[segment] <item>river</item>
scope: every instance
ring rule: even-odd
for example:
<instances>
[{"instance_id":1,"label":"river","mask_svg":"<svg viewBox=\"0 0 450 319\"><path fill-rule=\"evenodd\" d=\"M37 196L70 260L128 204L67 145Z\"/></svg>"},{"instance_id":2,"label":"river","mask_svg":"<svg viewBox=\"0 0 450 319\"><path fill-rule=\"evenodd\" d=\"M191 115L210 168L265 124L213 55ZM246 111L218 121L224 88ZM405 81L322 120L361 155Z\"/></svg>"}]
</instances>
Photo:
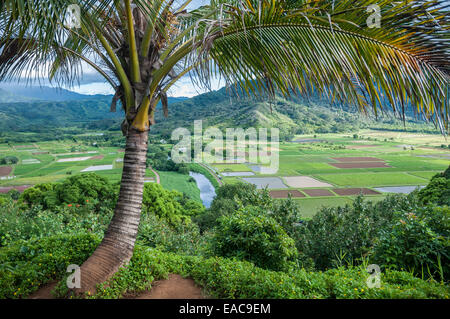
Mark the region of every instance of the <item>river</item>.
<instances>
[{"instance_id":1,"label":"river","mask_svg":"<svg viewBox=\"0 0 450 319\"><path fill-rule=\"evenodd\" d=\"M208 208L210 207L212 202L216 195L215 189L211 182L202 174L198 173L190 172L189 175L194 178L198 187L200 191L200 197L205 207Z\"/></svg>"}]
</instances>

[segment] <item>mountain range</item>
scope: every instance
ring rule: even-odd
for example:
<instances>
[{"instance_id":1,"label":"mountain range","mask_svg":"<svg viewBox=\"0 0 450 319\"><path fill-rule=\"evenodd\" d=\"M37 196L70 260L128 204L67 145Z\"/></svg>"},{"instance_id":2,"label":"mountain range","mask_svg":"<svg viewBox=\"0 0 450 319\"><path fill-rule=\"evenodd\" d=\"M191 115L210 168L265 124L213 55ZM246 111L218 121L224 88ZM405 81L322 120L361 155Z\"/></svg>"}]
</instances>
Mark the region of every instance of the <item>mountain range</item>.
<instances>
[{"instance_id":1,"label":"mountain range","mask_svg":"<svg viewBox=\"0 0 450 319\"><path fill-rule=\"evenodd\" d=\"M155 117L156 123L150 132L170 138L171 132L178 127L192 128L194 120L203 120L203 127L215 126L223 130L229 127L275 127L280 128L282 138L288 139L295 134L349 132L368 127L395 128L402 126L401 121L394 119L392 115L385 115L375 122L373 118L366 118L350 107L333 105L327 101L317 98L306 99L298 98L286 99L279 96L271 100L260 98L237 98L224 88L190 98L169 98L169 118L164 118L162 108L158 107ZM68 90L45 87L24 87L1 84L0 89L0 132L20 131L25 132L42 131L46 128L71 127L80 127L99 130L118 130L123 117L123 111L119 110L115 113L110 112L111 95L83 95ZM413 125L423 123L408 118L409 123Z\"/></svg>"}]
</instances>

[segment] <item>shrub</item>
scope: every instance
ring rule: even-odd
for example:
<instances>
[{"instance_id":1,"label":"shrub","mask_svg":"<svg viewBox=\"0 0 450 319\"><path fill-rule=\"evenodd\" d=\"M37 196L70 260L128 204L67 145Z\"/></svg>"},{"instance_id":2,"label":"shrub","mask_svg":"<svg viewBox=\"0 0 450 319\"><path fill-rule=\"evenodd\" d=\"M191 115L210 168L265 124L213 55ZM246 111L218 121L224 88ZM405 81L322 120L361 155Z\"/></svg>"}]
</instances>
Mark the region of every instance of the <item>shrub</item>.
<instances>
[{"instance_id":1,"label":"shrub","mask_svg":"<svg viewBox=\"0 0 450 319\"><path fill-rule=\"evenodd\" d=\"M9 298L20 298L25 297L36 290L42 285L56 279L60 279L66 272L68 265L73 264L81 265L89 256L100 242L99 238L91 234L80 234L74 235L61 235L40 240L24 241L15 243L13 246L0 248L0 299Z\"/></svg>"},{"instance_id":2,"label":"shrub","mask_svg":"<svg viewBox=\"0 0 450 319\"><path fill-rule=\"evenodd\" d=\"M57 185L55 188L60 204L85 204L87 200L91 202L98 201L97 209L101 206L106 206L111 207L115 202L117 194L117 188L108 182L108 180L95 173L83 173L71 177L67 179L62 183Z\"/></svg>"},{"instance_id":3,"label":"shrub","mask_svg":"<svg viewBox=\"0 0 450 319\"><path fill-rule=\"evenodd\" d=\"M43 210L39 205L24 209L12 202L3 206L0 212L0 246L7 246L21 240L33 240L61 234L84 232L90 232L101 236L109 223L112 216L112 210L104 209L101 214L93 213L90 206L78 207L74 206L70 207L61 207L56 211Z\"/></svg>"},{"instance_id":4,"label":"shrub","mask_svg":"<svg viewBox=\"0 0 450 319\"><path fill-rule=\"evenodd\" d=\"M127 293L135 293L149 288L153 280L167 279L170 273L180 274L194 279L196 283L204 287L207 294L214 298L237 299L336 299L390 299L394 298L417 299L435 298L442 299L448 298L449 290L448 286L441 285L433 281L426 281L416 278L409 273L388 270L380 274L381 288L368 288L367 281L369 275L363 267L342 267L324 272L309 272L301 269L287 273L262 269L249 262L223 258L219 257L209 258L182 256L151 249L147 249L137 246L130 264L115 274L111 280L100 285L94 298L119 298Z\"/></svg>"},{"instance_id":5,"label":"shrub","mask_svg":"<svg viewBox=\"0 0 450 319\"><path fill-rule=\"evenodd\" d=\"M186 224L191 222L190 216L194 216L204 212L204 207L203 205L188 198L181 193L176 191L169 191L164 189L161 185L153 183L148 183L144 186L143 199L143 205L142 212L145 214L153 214L168 221L171 225L176 227L182 224Z\"/></svg>"},{"instance_id":6,"label":"shrub","mask_svg":"<svg viewBox=\"0 0 450 319\"><path fill-rule=\"evenodd\" d=\"M417 275L428 276L434 277L443 280L447 279L450 271L450 243L449 239L450 227L450 208L444 207L445 208L426 209L412 213L397 213L395 217L396 223L388 229L381 230L379 238L374 247L373 260L381 265L386 265L394 269L406 269Z\"/></svg>"},{"instance_id":7,"label":"shrub","mask_svg":"<svg viewBox=\"0 0 450 319\"><path fill-rule=\"evenodd\" d=\"M327 269L351 262L355 262L368 254L376 239L380 229L388 229L392 222L395 211L408 212L419 207L417 197L413 194L409 196L397 195L388 197L384 200L377 203L367 202L360 196L350 205L343 207L321 209L311 220L304 223L297 229L296 243L302 262L308 265L313 261L317 269Z\"/></svg>"},{"instance_id":8,"label":"shrub","mask_svg":"<svg viewBox=\"0 0 450 319\"><path fill-rule=\"evenodd\" d=\"M46 183L44 184L39 184L25 190L20 197L18 201L28 204L30 207L34 205L40 205L43 207L53 207L58 204L58 200L54 190L56 184Z\"/></svg>"},{"instance_id":9,"label":"shrub","mask_svg":"<svg viewBox=\"0 0 450 319\"><path fill-rule=\"evenodd\" d=\"M102 207L113 207L117 196L118 188L110 183L104 178L94 173L85 173L70 177L62 183L44 184L39 184L24 191L19 200L25 203L30 207L34 205L40 205L45 209L53 209L57 206L67 204L77 205L82 205L87 202L96 203L95 209L98 210Z\"/></svg>"},{"instance_id":10,"label":"shrub","mask_svg":"<svg viewBox=\"0 0 450 319\"><path fill-rule=\"evenodd\" d=\"M142 216L137 241L138 243L144 246L156 248L165 252L171 252L183 255L201 255L206 249L205 237L201 236L197 225L191 223L187 225L181 225L175 229L165 220L157 218L154 214L147 214Z\"/></svg>"},{"instance_id":11,"label":"shrub","mask_svg":"<svg viewBox=\"0 0 450 319\"><path fill-rule=\"evenodd\" d=\"M253 207L247 207L230 216L224 216L219 219L219 223L215 230L211 245L213 250L216 255L226 257L235 257L253 262L260 267L275 270L285 270L289 268L297 256L294 240L288 236L282 227L275 220L261 212L259 208Z\"/></svg>"},{"instance_id":12,"label":"shrub","mask_svg":"<svg viewBox=\"0 0 450 319\"><path fill-rule=\"evenodd\" d=\"M7 194L10 198L14 200L18 200L21 194L18 190L14 189L11 189Z\"/></svg>"},{"instance_id":13,"label":"shrub","mask_svg":"<svg viewBox=\"0 0 450 319\"><path fill-rule=\"evenodd\" d=\"M433 177L428 185L423 189L419 193L419 197L422 203L426 205L426 204L433 203L439 205L445 205L450 206L450 165L445 172L437 174Z\"/></svg>"},{"instance_id":14,"label":"shrub","mask_svg":"<svg viewBox=\"0 0 450 319\"><path fill-rule=\"evenodd\" d=\"M90 298L119 298L128 293L135 293L148 289L154 280L167 279L169 274L173 273L192 278L200 285L204 287L209 296L219 298L251 299L324 298L354 298L369 299L392 298L430 298L449 299L449 287L430 280L426 281L419 279L404 271L387 270L381 273L381 288L368 289L367 284L368 274L363 267L342 267L324 272L313 272L300 269L288 273L271 271L260 268L249 262L217 257L209 258L186 256L163 252L137 244L132 258L129 264L121 269L108 281L97 286L97 294ZM59 296L67 296L67 290L65 278L67 266L71 264L81 265L99 244L101 238L87 234L63 235L26 243L19 243L10 247L0 249L0 298L24 298L44 284L54 280L60 280L57 290Z\"/></svg>"},{"instance_id":15,"label":"shrub","mask_svg":"<svg viewBox=\"0 0 450 319\"><path fill-rule=\"evenodd\" d=\"M205 213L194 219L194 221L199 225L202 232L214 228L218 223L218 219L222 216L228 216L233 214L242 207L248 206L250 205L259 207L262 211L266 212L273 209L274 200L270 196L268 191L266 190L261 191L256 189L255 185L243 183L237 183L235 184L227 184L220 187L216 190L217 194L212 203L210 208Z\"/></svg>"}]
</instances>

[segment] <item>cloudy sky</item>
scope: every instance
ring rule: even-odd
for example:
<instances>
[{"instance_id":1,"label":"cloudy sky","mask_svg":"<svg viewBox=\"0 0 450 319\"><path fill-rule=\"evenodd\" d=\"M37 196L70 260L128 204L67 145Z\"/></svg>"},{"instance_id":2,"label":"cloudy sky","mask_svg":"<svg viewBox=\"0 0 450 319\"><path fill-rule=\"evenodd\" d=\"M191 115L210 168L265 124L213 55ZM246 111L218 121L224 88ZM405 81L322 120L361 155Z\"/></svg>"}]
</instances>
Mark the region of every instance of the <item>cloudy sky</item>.
<instances>
[{"instance_id":1,"label":"cloudy sky","mask_svg":"<svg viewBox=\"0 0 450 319\"><path fill-rule=\"evenodd\" d=\"M71 90L83 94L113 94L113 90L109 84L103 81L102 77L98 75L94 69L86 65L83 69L84 76L79 85L69 88ZM206 93L202 90L200 90L192 85L190 77L186 76L178 81L177 85L174 85L169 93L170 96L181 97L179 96L190 97L195 96L201 93ZM209 2L209 0L193 0L188 8L189 10L194 9ZM218 80L213 80L212 89L218 89L221 85ZM176 1L181 3L184 1Z\"/></svg>"}]
</instances>

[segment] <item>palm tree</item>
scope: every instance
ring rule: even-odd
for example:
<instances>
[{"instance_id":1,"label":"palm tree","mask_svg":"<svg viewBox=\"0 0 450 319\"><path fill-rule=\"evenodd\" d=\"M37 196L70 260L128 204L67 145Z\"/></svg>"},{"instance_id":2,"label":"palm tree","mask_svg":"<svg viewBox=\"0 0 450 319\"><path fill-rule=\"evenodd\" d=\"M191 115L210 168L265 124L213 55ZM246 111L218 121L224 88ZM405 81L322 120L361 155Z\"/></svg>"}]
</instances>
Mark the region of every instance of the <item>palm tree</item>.
<instances>
[{"instance_id":1,"label":"palm tree","mask_svg":"<svg viewBox=\"0 0 450 319\"><path fill-rule=\"evenodd\" d=\"M95 290L95 285L106 280L131 259L140 219L149 128L153 124L156 105L160 100L167 116L167 91L183 76L191 74L196 83L207 87L212 76L220 75L240 92L256 95L264 93L290 95L322 95L332 100L357 105L361 111L383 112L388 104L397 114L404 114L409 104L419 114L437 124L443 130L448 130L449 86L448 11L444 0L391 1L385 0L211 0L209 4L190 12L185 10L191 1L157 0L3 0L0 4L0 80L47 75L58 84L72 84L79 78L83 64L88 64L107 80L116 92L111 107L114 111L119 100L125 112L122 130L126 138L126 148L120 193L114 215L102 242L92 255L81 267L82 286L79 292ZM65 11L70 4L77 4L81 13L80 29L64 25ZM373 13L366 9L378 4L381 23L379 28L367 23Z\"/></svg>"}]
</instances>

